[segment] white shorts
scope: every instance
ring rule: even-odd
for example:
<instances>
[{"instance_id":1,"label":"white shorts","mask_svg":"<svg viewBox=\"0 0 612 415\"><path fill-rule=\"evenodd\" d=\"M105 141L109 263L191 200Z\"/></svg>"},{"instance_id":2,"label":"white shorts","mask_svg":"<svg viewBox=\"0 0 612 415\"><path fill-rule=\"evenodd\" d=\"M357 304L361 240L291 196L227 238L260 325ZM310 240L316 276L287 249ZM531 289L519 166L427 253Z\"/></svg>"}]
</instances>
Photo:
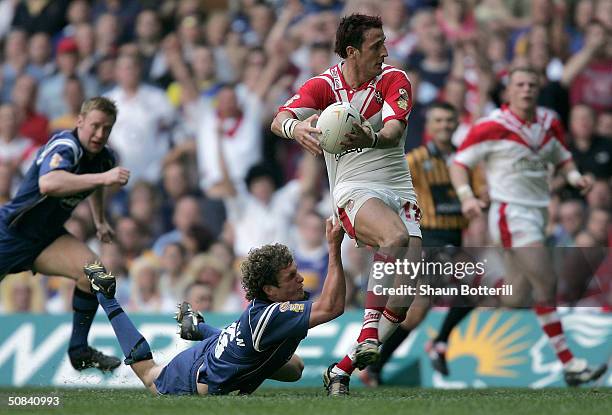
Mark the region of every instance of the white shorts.
<instances>
[{"instance_id":1,"label":"white shorts","mask_svg":"<svg viewBox=\"0 0 612 415\"><path fill-rule=\"evenodd\" d=\"M357 240L354 227L356 214L366 201L371 198L378 198L393 210L397 212L405 226L408 233L411 236L422 238L420 227L421 212L416 204L400 197L390 190L356 189L351 192L346 203L342 206L336 206L338 216L347 234L353 239Z\"/></svg>"},{"instance_id":2,"label":"white shorts","mask_svg":"<svg viewBox=\"0 0 612 415\"><path fill-rule=\"evenodd\" d=\"M537 242L544 242L545 238L545 230L548 219L548 212L547 208L533 207L495 201L491 203L488 216L489 224L489 230L492 239L495 244L508 248L525 246Z\"/></svg>"}]
</instances>

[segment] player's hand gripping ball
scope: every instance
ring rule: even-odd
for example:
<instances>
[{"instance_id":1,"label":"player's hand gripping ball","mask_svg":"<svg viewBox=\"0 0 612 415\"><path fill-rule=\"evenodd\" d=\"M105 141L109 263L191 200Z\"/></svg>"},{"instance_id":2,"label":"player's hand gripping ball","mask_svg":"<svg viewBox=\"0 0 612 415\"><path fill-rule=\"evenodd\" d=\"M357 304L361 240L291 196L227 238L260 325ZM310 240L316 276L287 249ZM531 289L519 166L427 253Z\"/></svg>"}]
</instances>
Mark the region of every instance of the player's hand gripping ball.
<instances>
[{"instance_id":1,"label":"player's hand gripping ball","mask_svg":"<svg viewBox=\"0 0 612 415\"><path fill-rule=\"evenodd\" d=\"M323 150L333 154L339 154L345 151L345 146L340 143L346 140L345 134L353 132L353 122L361 123L361 118L359 112L349 103L339 102L330 105L323 111L319 117L316 125L322 132L320 136L320 145Z\"/></svg>"}]
</instances>

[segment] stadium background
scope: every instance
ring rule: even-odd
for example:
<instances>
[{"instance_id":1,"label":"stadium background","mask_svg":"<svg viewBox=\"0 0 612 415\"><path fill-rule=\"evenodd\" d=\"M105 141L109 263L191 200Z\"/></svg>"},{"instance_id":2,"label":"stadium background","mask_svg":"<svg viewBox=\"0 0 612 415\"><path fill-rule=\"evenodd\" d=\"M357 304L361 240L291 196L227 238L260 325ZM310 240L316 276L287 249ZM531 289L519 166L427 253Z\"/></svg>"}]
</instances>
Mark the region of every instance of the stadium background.
<instances>
[{"instance_id":1,"label":"stadium background","mask_svg":"<svg viewBox=\"0 0 612 415\"><path fill-rule=\"evenodd\" d=\"M612 158L612 1L494 0L453 1L399 0L371 1L298 0L258 2L252 0L234 1L25 1L1 0L0 5L0 39L2 46L0 90L0 204L13 195L37 148L45 143L53 131L72 127L83 98L104 93L117 101L120 115L109 142L132 175L128 188L109 191L108 212L117 232L115 245L98 245L87 204L78 207L66 228L94 248L119 280L119 300L138 323L151 320L172 334L168 317L179 300L186 298L206 312L238 312L245 305L236 267L250 246L282 241L292 248L309 289L316 295L325 274L326 257L322 217L328 216L330 207L322 163L303 158L298 144L271 136L269 125L276 108L292 96L297 86L337 61L332 52L335 29L341 14L357 11L383 16L390 62L406 70L413 84L414 105L409 124L406 152L425 142L424 113L429 103L443 98L458 108L462 121L453 141L458 145L473 122L501 104L506 73L511 63L528 63L541 70L545 84L539 102L557 111L568 130L567 142L581 170L596 177L595 189L584 199L553 178L554 195L550 207L550 246L610 246L612 235L610 223ZM65 357L63 338L51 336L69 317L73 282L54 276L8 276L0 287L0 384L21 385L20 377L7 369L28 365L11 345L17 333L33 332L32 348L40 347L41 375L34 371L25 383L54 384L50 376ZM597 328L577 323L570 337L593 363L606 360L610 353L610 316L596 309L592 320L579 313L566 317L607 323ZM362 255L347 242L343 255L350 280L349 309L358 310L361 304ZM512 326L530 328L529 345L519 357L533 360L529 354L540 337L532 317L519 312L501 314L502 320L519 319ZM484 222L474 222L465 233L465 245L480 246L488 244ZM419 330L411 350L414 354L436 327L437 313ZM476 387L475 360L464 365L454 381ZM525 385L538 381L532 366L519 369L517 377L499 378ZM429 367L420 355L401 364L419 361L423 385L433 384ZM592 342L604 341L598 346L579 344L580 332L588 329ZM219 157L224 157L230 174L226 178L219 166ZM340 354L326 345L326 363ZM340 321L357 322L360 314L355 311ZM91 332L111 333L102 321ZM138 55L141 60L141 78L137 74L137 61L124 57ZM552 362L552 350L542 350L546 362ZM211 315L210 322L227 322L224 317ZM116 341L109 335L104 344L116 348ZM461 325L461 334L469 327L469 320ZM557 379L546 385L561 385Z\"/></svg>"}]
</instances>

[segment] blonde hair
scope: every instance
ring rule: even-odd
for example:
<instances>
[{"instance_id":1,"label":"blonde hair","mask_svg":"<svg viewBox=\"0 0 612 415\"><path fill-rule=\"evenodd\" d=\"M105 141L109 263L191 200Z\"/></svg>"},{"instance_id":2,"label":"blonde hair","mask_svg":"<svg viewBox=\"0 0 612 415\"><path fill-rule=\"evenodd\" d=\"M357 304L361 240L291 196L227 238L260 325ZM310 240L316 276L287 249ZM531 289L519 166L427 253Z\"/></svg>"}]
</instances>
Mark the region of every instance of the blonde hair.
<instances>
[{"instance_id":1,"label":"blonde hair","mask_svg":"<svg viewBox=\"0 0 612 415\"><path fill-rule=\"evenodd\" d=\"M196 282L201 271L205 268L211 268L221 275L221 279L216 287L212 287L213 295L212 307L213 311L222 311L228 299L233 291L236 280L235 275L231 270L226 268L220 260L209 254L202 253L193 257L187 267L186 276L183 282L183 293L192 283Z\"/></svg>"},{"instance_id":2,"label":"blonde hair","mask_svg":"<svg viewBox=\"0 0 612 415\"><path fill-rule=\"evenodd\" d=\"M85 100L81 106L80 115L85 116L90 112L94 110L98 110L110 116L115 120L117 116L118 110L116 106L115 102L105 97L99 96Z\"/></svg>"}]
</instances>

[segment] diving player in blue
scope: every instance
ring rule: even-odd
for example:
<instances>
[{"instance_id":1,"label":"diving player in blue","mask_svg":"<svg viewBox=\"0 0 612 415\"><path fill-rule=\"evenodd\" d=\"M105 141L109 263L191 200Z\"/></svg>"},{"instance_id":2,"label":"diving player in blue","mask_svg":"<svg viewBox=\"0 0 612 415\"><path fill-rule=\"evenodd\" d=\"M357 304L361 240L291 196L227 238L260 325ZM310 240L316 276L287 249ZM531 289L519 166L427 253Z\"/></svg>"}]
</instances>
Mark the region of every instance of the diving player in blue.
<instances>
[{"instance_id":1,"label":"diving player in blue","mask_svg":"<svg viewBox=\"0 0 612 415\"><path fill-rule=\"evenodd\" d=\"M114 298L114 277L107 274L88 275L100 303L105 310L126 358L124 364L129 365L147 388L155 394L168 395L210 394L221 395L237 391L244 394L251 394L267 379L291 382L300 380L304 362L294 353L301 340L307 336L308 329L332 320L344 312L346 287L340 249L344 233L339 223L332 225L331 219L326 222L326 234L329 251L328 273L320 297L315 301L304 300L303 279L297 270L293 257L286 246L278 244L252 249L241 267L243 288L250 303L239 319L224 329L219 330L203 323L199 325L202 341L175 356L164 368L153 361L149 345L135 327ZM97 287L113 287L110 291L102 289L98 291Z\"/></svg>"},{"instance_id":2,"label":"diving player in blue","mask_svg":"<svg viewBox=\"0 0 612 415\"><path fill-rule=\"evenodd\" d=\"M72 366L79 371L92 366L104 371L114 370L121 362L115 357L107 356L88 346L87 337L98 306L97 297L91 293L90 284L83 272L94 272L106 274L104 267L98 262L95 253L65 230L64 224L78 203L93 194L89 200L99 238L104 242L110 241L112 230L104 216L104 186L125 185L129 178L129 171L121 167L114 167L115 159L105 146L117 115L117 110L114 102L102 97L95 97L84 102L77 120L75 130L60 132L51 137L48 143L39 150L15 197L0 209L0 281L8 274L29 270L47 275L60 275L76 280L73 301L73 328L68 352Z\"/></svg>"}]
</instances>

